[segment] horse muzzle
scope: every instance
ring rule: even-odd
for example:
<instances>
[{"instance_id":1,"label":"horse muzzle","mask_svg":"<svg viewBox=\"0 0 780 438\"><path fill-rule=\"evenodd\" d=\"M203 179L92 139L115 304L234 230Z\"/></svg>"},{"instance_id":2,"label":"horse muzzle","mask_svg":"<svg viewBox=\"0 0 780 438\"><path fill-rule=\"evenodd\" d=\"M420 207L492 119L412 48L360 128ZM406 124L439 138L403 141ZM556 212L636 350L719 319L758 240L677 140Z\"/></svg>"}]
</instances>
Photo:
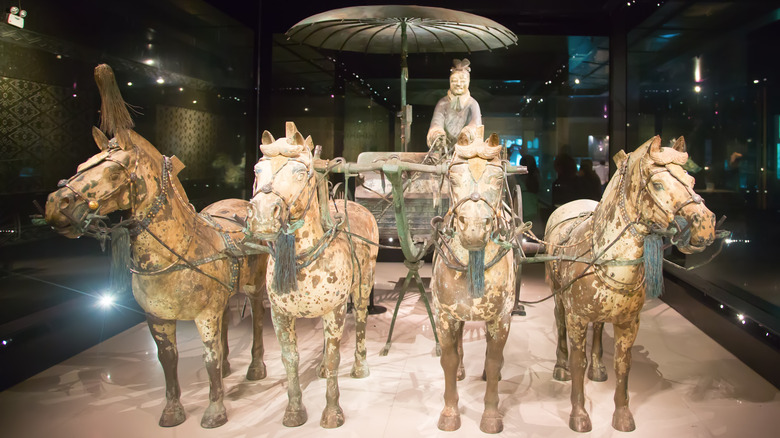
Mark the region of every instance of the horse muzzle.
<instances>
[{"instance_id":1,"label":"horse muzzle","mask_svg":"<svg viewBox=\"0 0 780 438\"><path fill-rule=\"evenodd\" d=\"M278 200L269 202L269 199L259 199L256 197L250 201L247 214L247 226L249 234L253 237L265 240L272 240L278 235L281 230L282 218L282 211L281 204Z\"/></svg>"},{"instance_id":2,"label":"horse muzzle","mask_svg":"<svg viewBox=\"0 0 780 438\"><path fill-rule=\"evenodd\" d=\"M493 228L493 217L472 217L458 216L456 219L456 224L459 240L461 244L466 250L473 251L480 251L484 249L487 244L490 235Z\"/></svg>"},{"instance_id":3,"label":"horse muzzle","mask_svg":"<svg viewBox=\"0 0 780 438\"><path fill-rule=\"evenodd\" d=\"M45 208L45 220L57 233L69 238L77 238L84 234L87 225L86 218L89 211L89 207L86 203L79 199L68 189L61 189L52 193L48 196Z\"/></svg>"},{"instance_id":4,"label":"horse muzzle","mask_svg":"<svg viewBox=\"0 0 780 438\"><path fill-rule=\"evenodd\" d=\"M682 215L688 223L690 233L690 237L686 237L683 241L675 245L679 250L685 254L691 254L701 252L714 242L716 235L716 220L714 214L702 204L698 204L695 206L687 206L681 211Z\"/></svg>"}]
</instances>

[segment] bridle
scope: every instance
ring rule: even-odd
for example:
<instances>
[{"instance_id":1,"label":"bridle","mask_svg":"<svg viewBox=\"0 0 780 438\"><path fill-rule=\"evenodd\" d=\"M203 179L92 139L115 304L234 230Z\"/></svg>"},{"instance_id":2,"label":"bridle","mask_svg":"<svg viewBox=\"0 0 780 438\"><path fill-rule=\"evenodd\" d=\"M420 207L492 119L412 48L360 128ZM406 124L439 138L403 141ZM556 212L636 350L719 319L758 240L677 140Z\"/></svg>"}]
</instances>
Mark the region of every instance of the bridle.
<instances>
[{"instance_id":1,"label":"bridle","mask_svg":"<svg viewBox=\"0 0 780 438\"><path fill-rule=\"evenodd\" d=\"M504 196L505 184L501 184L494 206L484 195L477 191L461 198L450 207L444 217L434 217L431 222L435 235L433 241L436 253L449 268L463 272L467 270L468 264L459 259L448 243L456 234L455 220L459 217L458 211L467 202L483 202L491 209L491 217L494 221L494 228L489 237L492 242L497 244L499 248L492 260L486 263L484 269L488 269L500 261L513 247L514 235L504 236L502 234L511 234L514 229L506 220L499 207ZM453 160L448 167L448 176L452 171L452 166L468 164L464 161L457 161ZM451 199L456 199L452 183L449 183ZM502 165L488 163L487 166L493 166L501 169L504 176L505 170Z\"/></svg>"},{"instance_id":2,"label":"bridle","mask_svg":"<svg viewBox=\"0 0 780 438\"><path fill-rule=\"evenodd\" d=\"M654 175L667 172L686 189L689 196L685 200L674 205L672 209L673 212L672 217L677 217L682 209L690 204L700 205L704 202L702 197L694 192L692 188L678 177L675 173L670 171L667 164L662 167L654 169L649 171L636 196L635 212L641 216L640 212L641 193L645 192L650 198L656 206L665 212L667 211L663 205L652 191L647 188L652 181ZM669 224L663 225L650 221L642 222L640 217L634 220L630 219L626 206L628 200L627 185L626 181L627 177L628 158L621 164L620 171L620 198L618 202L621 219L628 224L633 224L629 228L632 235L636 237L642 236L636 228L636 224L646 227L645 234L662 232L669 228ZM689 222L685 228L676 232L675 236L681 235L687 232L691 225Z\"/></svg>"},{"instance_id":3,"label":"bridle","mask_svg":"<svg viewBox=\"0 0 780 438\"><path fill-rule=\"evenodd\" d=\"M101 224L96 226L93 222L105 220L106 216L100 215L101 204L111 198L119 191L124 188L124 184L118 185L111 191L96 199L92 199L77 190L72 186L72 182L89 170L94 168L107 161L117 164L126 174L130 187L131 213L135 215L137 189L136 185L137 177L135 172L138 167L140 156L137 146L133 145L135 160L130 160L133 165L132 170L119 159L112 157L112 153L122 151L116 139L112 138L104 152L104 156L85 167L80 167L75 174L66 180L60 180L57 188L67 188L79 199L83 200L88 206L81 218L76 218L60 208L60 213L67 218L80 234L90 234L90 231L98 235L105 226ZM161 190L165 190L164 186Z\"/></svg>"},{"instance_id":4,"label":"bridle","mask_svg":"<svg viewBox=\"0 0 780 438\"><path fill-rule=\"evenodd\" d=\"M283 205L283 209L279 216L280 226L280 232L289 235L293 233L304 225L304 219L312 204L313 198L317 192L316 187L312 188L308 197L307 202L299 218L292 218L292 210L300 197L309 186L314 174L314 167L301 160L288 157L288 160L274 172L269 182L259 188L255 185L253 189L253 199L258 193L271 194L277 197ZM291 162L296 162L304 165L307 171L307 181L303 189L288 202L283 195L274 188L274 181L279 172ZM269 158L264 157L259 160L258 164L264 161L268 161ZM253 209L250 208L249 212L250 218L253 213ZM256 179L259 172L255 171Z\"/></svg>"}]
</instances>

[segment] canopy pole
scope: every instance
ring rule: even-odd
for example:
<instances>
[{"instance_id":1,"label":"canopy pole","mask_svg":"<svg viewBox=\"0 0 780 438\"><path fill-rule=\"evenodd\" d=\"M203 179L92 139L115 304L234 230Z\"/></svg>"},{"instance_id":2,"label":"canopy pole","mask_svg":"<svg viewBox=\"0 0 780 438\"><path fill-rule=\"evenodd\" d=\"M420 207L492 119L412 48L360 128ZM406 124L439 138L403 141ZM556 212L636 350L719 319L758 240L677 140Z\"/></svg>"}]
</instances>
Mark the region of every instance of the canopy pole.
<instances>
[{"instance_id":1,"label":"canopy pole","mask_svg":"<svg viewBox=\"0 0 780 438\"><path fill-rule=\"evenodd\" d=\"M408 52L407 23L405 19L401 19L401 26L401 108L401 151L407 152L409 141L412 121L411 106L407 105L406 91L406 87L408 79L408 66L407 62Z\"/></svg>"}]
</instances>

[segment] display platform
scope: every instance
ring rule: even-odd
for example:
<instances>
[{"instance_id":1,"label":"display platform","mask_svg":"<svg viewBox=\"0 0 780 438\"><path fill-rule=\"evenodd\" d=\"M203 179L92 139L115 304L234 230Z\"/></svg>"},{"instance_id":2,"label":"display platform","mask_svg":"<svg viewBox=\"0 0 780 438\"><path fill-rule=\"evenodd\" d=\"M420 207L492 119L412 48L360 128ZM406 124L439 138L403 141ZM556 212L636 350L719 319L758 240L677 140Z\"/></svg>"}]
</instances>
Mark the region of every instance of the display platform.
<instances>
[{"instance_id":1,"label":"display platform","mask_svg":"<svg viewBox=\"0 0 780 438\"><path fill-rule=\"evenodd\" d=\"M280 424L287 401L286 379L268 311L264 333L267 378L253 383L244 379L251 345L250 318L240 319L243 297L231 300L230 345L231 375L225 379L228 424L213 430L201 429L200 418L207 405L208 381L202 358L202 346L193 322L179 322L179 374L187 420L175 428L161 428L156 424L164 404L164 382L155 347L145 323L140 324L17 385L0 393L0 422L5 437L326 437L482 437L479 427L485 384L481 379L485 348L484 324L467 322L464 334L466 379L459 384L462 425L457 432L440 432L435 425L443 405L443 376L425 308L414 287L407 294L400 309L389 356L379 357L388 333L392 311L368 317L367 344L371 377L359 380L349 377L354 351L354 319L349 315L342 345L339 381L346 424L332 431L319 427L319 418L325 402L325 381L315 376L323 340L320 320L298 320L301 383L309 420L303 426L289 429ZM660 300L647 301L633 352L633 365L629 383L630 404L638 429L628 434L611 429L615 375L612 368L612 327L605 327L605 358L609 379L602 383L585 381L586 403L594 430L585 436L568 429L570 384L551 379L556 350L552 300L526 307L527 316L514 316L499 387L505 428L500 437L700 437L775 436L780 428L780 392ZM378 263L375 303L393 309L405 271L402 263ZM548 295L541 265L524 265L522 299L533 300ZM431 277L429 263L421 271L422 277Z\"/></svg>"}]
</instances>

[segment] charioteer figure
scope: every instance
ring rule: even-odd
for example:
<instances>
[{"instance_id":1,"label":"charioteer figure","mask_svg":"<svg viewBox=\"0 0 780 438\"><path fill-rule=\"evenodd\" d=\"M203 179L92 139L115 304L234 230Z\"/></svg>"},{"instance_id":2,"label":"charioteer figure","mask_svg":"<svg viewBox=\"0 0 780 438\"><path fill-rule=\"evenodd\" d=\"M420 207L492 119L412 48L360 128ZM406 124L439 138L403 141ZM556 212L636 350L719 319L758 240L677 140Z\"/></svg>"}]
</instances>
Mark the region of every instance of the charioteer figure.
<instances>
[{"instance_id":1,"label":"charioteer figure","mask_svg":"<svg viewBox=\"0 0 780 438\"><path fill-rule=\"evenodd\" d=\"M479 104L470 94L469 90L470 78L470 61L466 59L460 60L454 59L449 80L451 84L446 96L440 99L436 106L427 136L427 146L434 152L438 152L448 156L456 143L459 134L463 131L469 136L468 141L474 142L476 134L476 128L482 124L482 119Z\"/></svg>"}]
</instances>

